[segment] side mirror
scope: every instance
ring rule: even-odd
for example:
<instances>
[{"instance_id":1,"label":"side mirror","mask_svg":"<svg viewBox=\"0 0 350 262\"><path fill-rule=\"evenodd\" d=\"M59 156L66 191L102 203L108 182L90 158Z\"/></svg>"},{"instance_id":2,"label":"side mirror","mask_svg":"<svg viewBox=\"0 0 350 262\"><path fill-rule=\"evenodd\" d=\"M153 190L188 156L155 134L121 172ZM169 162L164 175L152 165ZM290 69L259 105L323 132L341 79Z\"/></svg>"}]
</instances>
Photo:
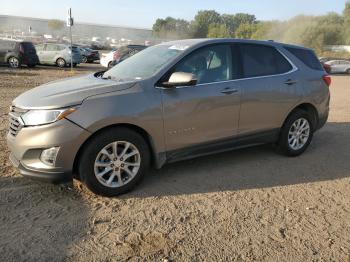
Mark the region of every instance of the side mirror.
<instances>
[{"instance_id":1,"label":"side mirror","mask_svg":"<svg viewBox=\"0 0 350 262\"><path fill-rule=\"evenodd\" d=\"M171 88L171 87L184 86L193 86L197 84L197 81L196 76L190 73L180 72L174 72L170 77L168 82L162 82L163 86Z\"/></svg>"}]
</instances>

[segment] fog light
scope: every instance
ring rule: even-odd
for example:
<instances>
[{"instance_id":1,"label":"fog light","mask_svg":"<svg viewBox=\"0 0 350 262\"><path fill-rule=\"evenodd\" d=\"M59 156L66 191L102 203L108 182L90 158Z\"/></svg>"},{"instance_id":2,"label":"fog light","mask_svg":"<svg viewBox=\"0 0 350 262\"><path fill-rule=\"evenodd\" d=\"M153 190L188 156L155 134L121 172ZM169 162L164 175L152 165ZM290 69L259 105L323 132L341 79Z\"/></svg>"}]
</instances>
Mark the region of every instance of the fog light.
<instances>
[{"instance_id":1,"label":"fog light","mask_svg":"<svg viewBox=\"0 0 350 262\"><path fill-rule=\"evenodd\" d=\"M42 151L40 158L42 162L48 165L53 166L55 165L56 158L59 150L59 147L53 147Z\"/></svg>"}]
</instances>

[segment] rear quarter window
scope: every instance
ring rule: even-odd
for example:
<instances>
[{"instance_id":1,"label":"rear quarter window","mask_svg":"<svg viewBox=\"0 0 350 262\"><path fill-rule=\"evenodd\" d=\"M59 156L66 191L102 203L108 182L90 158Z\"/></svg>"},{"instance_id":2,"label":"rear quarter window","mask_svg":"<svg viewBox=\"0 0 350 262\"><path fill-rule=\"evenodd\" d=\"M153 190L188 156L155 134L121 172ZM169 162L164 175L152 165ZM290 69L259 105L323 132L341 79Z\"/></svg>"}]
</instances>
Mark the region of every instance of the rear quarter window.
<instances>
[{"instance_id":1,"label":"rear quarter window","mask_svg":"<svg viewBox=\"0 0 350 262\"><path fill-rule=\"evenodd\" d=\"M320 62L317 58L315 54L312 50L310 50L299 48L285 46L284 48L291 53L296 57L305 65L310 68L315 70L324 71L324 70Z\"/></svg>"},{"instance_id":2,"label":"rear quarter window","mask_svg":"<svg viewBox=\"0 0 350 262\"><path fill-rule=\"evenodd\" d=\"M286 73L292 70L292 66L287 60L276 48L269 46L260 45L252 44L240 44L240 47L242 62L244 77L255 77L272 75L276 75Z\"/></svg>"}]
</instances>

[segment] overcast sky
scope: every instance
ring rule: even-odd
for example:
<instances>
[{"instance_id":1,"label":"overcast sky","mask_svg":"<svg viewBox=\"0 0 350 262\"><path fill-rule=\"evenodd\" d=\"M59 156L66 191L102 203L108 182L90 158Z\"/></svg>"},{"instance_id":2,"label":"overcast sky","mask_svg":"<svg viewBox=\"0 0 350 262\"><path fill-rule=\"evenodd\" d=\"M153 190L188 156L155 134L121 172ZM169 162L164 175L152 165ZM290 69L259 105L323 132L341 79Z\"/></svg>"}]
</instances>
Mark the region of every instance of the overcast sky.
<instances>
[{"instance_id":1,"label":"overcast sky","mask_svg":"<svg viewBox=\"0 0 350 262\"><path fill-rule=\"evenodd\" d=\"M221 13L231 13L243 12L253 14L260 20L278 19L283 20L290 18L298 14L318 15L327 13L333 11L340 13L342 12L346 0L293 0L288 1L284 0L247 0L243 1L239 0L178 0L174 1L160 0L98 0L21 0L0 0L0 14L32 17L65 19L67 7L72 7L74 16L76 21L104 24L117 25L122 25L145 28L151 28L154 22L158 18L164 18L168 16L190 20L194 17L198 10L209 9L214 9Z\"/></svg>"}]
</instances>

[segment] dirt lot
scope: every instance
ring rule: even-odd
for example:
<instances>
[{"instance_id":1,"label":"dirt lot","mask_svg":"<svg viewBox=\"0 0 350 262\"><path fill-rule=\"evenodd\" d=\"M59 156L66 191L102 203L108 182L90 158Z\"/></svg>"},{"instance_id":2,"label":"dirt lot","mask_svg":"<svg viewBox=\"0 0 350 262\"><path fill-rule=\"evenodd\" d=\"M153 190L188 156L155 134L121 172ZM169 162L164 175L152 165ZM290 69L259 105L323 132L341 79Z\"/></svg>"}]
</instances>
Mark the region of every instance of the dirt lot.
<instances>
[{"instance_id":1,"label":"dirt lot","mask_svg":"<svg viewBox=\"0 0 350 262\"><path fill-rule=\"evenodd\" d=\"M302 157L288 158L276 154L271 146L264 146L211 156L169 165L158 171L152 171L135 191L121 197L112 199L98 197L90 193L78 181L71 185L53 185L32 181L22 177L9 163L5 139L7 126L7 111L12 99L27 89L52 80L69 76L69 71L62 71L51 68L11 71L3 66L0 70L0 251L1 261L155 261L169 260L176 261L350 261L350 76L333 76L332 95L332 107L329 122L326 127L317 133L310 148ZM90 66L77 72L82 73L96 69Z\"/></svg>"}]
</instances>

